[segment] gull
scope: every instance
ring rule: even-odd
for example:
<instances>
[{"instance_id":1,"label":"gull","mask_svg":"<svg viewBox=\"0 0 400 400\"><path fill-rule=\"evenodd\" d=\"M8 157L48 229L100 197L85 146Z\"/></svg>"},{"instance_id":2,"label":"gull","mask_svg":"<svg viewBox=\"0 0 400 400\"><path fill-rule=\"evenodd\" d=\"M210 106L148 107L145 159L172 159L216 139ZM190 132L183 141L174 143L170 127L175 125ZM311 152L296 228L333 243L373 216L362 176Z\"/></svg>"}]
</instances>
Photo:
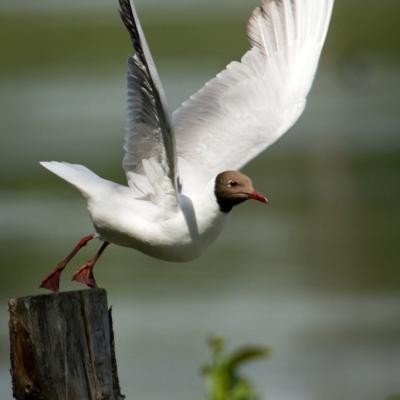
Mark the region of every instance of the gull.
<instances>
[{"instance_id":1,"label":"gull","mask_svg":"<svg viewBox=\"0 0 400 400\"><path fill-rule=\"evenodd\" d=\"M103 242L96 254L75 272L72 278L93 288L97 285L92 271L95 263L109 244L129 247L161 260L179 262L190 261L199 256L221 233L233 208L251 198L267 204L267 198L255 190L251 180L239 170L278 139L293 126L305 109L306 99L312 85L330 21L334 0L264 0L252 13L247 26L250 48L239 61L234 61L185 102L170 117L163 89L132 0L119 0L121 18L131 38L134 52L128 59L127 84L127 120L124 144L123 168L126 174L128 186L124 186L102 178L84 166L62 162L41 162L42 166L74 186L85 199L95 232L82 238L73 249L41 283L41 287L58 292L61 272L76 253L92 239L97 238Z\"/></svg>"}]
</instances>

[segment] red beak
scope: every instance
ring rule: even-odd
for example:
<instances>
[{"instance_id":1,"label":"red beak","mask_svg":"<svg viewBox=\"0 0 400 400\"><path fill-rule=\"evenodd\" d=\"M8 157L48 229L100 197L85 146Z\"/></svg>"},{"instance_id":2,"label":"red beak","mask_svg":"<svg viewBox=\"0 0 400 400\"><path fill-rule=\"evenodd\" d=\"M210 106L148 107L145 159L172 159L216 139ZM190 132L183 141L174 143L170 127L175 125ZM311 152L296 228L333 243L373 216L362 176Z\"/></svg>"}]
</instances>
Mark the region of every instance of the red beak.
<instances>
[{"instance_id":1,"label":"red beak","mask_svg":"<svg viewBox=\"0 0 400 400\"><path fill-rule=\"evenodd\" d=\"M261 193L255 191L253 192L248 194L248 198L256 200L266 204L270 203L269 202L268 198L261 194Z\"/></svg>"}]
</instances>

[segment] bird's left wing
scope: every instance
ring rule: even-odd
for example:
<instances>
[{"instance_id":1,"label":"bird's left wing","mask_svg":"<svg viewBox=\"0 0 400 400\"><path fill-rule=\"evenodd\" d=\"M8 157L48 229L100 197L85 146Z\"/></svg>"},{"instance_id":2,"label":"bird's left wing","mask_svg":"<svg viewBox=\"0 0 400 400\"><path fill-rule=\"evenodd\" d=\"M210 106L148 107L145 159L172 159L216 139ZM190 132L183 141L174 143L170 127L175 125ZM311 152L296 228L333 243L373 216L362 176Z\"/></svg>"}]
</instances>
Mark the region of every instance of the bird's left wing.
<instances>
[{"instance_id":1,"label":"bird's left wing","mask_svg":"<svg viewBox=\"0 0 400 400\"><path fill-rule=\"evenodd\" d=\"M334 0L262 0L260 6L255 9L249 21L247 33L252 48L243 57L241 62L233 62L223 71L179 107L173 114L173 121L176 137L178 158L186 160L191 164L193 173L197 173L197 180L205 183L213 179L222 171L239 169L284 134L296 121L304 110L306 99L314 77L330 20ZM181 173L184 190L186 179L184 169Z\"/></svg>"},{"instance_id":2,"label":"bird's left wing","mask_svg":"<svg viewBox=\"0 0 400 400\"><path fill-rule=\"evenodd\" d=\"M123 160L123 167L126 173L129 185L140 193L151 198L156 201L168 194L175 196L178 190L177 169L174 138L163 90L155 65L150 52L132 0L119 0L121 18L131 37L133 46L136 53L128 58L127 84L128 88L128 112L124 146L125 154Z\"/></svg>"}]
</instances>

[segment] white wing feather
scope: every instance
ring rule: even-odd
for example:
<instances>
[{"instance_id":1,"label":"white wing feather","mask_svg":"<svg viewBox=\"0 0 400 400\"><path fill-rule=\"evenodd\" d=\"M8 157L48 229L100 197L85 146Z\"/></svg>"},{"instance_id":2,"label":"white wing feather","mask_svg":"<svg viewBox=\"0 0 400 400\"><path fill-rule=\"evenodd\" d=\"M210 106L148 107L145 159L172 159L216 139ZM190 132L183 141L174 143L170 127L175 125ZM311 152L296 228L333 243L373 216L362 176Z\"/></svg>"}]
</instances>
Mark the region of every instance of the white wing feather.
<instances>
[{"instance_id":1,"label":"white wing feather","mask_svg":"<svg viewBox=\"0 0 400 400\"><path fill-rule=\"evenodd\" d=\"M212 179L222 171L239 169L282 136L297 120L303 112L308 94L312 84L329 24L334 0L263 0L261 6L255 9L248 23L248 37L252 48L245 54L240 62L233 62L174 112L173 117L178 157L190 163L200 179L205 183ZM183 186L185 191L185 182L190 178L181 171Z\"/></svg>"}]
</instances>

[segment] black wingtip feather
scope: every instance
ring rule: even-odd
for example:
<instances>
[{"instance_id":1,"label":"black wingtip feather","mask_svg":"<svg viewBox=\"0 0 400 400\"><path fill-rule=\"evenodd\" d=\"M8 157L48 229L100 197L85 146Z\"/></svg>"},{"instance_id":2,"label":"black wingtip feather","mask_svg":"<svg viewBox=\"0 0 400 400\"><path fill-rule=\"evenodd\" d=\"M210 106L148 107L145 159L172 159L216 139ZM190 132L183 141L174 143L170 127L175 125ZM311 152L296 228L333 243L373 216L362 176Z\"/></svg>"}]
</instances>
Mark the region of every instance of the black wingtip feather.
<instances>
[{"instance_id":1,"label":"black wingtip feather","mask_svg":"<svg viewBox=\"0 0 400 400\"><path fill-rule=\"evenodd\" d=\"M130 0L119 0L119 12L121 19L130 35L134 49L138 54L144 64L145 63L145 59L138 30L137 25L131 6Z\"/></svg>"}]
</instances>

